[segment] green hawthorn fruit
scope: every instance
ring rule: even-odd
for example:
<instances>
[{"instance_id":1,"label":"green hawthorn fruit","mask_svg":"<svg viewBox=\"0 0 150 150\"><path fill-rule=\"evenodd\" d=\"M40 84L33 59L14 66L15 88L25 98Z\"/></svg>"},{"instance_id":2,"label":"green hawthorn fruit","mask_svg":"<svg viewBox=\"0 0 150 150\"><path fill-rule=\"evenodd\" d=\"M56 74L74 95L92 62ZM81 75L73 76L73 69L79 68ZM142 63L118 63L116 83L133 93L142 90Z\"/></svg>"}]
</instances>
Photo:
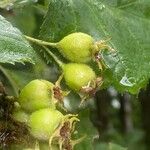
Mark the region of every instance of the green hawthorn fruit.
<instances>
[{"instance_id":1,"label":"green hawthorn fruit","mask_svg":"<svg viewBox=\"0 0 150 150\"><path fill-rule=\"evenodd\" d=\"M22 122L27 123L29 116L27 113L20 109L20 110L14 111L13 110L12 117L14 120L24 123Z\"/></svg>"},{"instance_id":2,"label":"green hawthorn fruit","mask_svg":"<svg viewBox=\"0 0 150 150\"><path fill-rule=\"evenodd\" d=\"M52 83L45 80L41 80L37 79L28 83L21 91L19 96L18 101L23 109L27 111L28 112L32 112L37 110L43 108L49 107L55 109L55 99L53 97L53 89L54 85Z\"/></svg>"},{"instance_id":3,"label":"green hawthorn fruit","mask_svg":"<svg viewBox=\"0 0 150 150\"><path fill-rule=\"evenodd\" d=\"M90 81L95 79L96 77L95 73L88 65L84 64L72 63L68 63L70 64L65 64L63 68L64 74L64 78L66 83L72 90L79 91L82 87L87 85Z\"/></svg>"},{"instance_id":4,"label":"green hawthorn fruit","mask_svg":"<svg viewBox=\"0 0 150 150\"><path fill-rule=\"evenodd\" d=\"M68 35L65 37L59 42L58 41L57 47L64 57L69 60L73 62L82 63L80 62L84 63L87 62L91 60L93 44L94 44L94 39L89 35L84 33L78 32L77 33L73 33Z\"/></svg>"},{"instance_id":5,"label":"green hawthorn fruit","mask_svg":"<svg viewBox=\"0 0 150 150\"><path fill-rule=\"evenodd\" d=\"M56 110L48 108L44 108L46 109L41 109L34 112L33 112L29 118L28 124L29 128L29 130L32 136L40 140L49 140L50 137L54 132L61 122L63 117L63 114L60 112Z\"/></svg>"}]
</instances>

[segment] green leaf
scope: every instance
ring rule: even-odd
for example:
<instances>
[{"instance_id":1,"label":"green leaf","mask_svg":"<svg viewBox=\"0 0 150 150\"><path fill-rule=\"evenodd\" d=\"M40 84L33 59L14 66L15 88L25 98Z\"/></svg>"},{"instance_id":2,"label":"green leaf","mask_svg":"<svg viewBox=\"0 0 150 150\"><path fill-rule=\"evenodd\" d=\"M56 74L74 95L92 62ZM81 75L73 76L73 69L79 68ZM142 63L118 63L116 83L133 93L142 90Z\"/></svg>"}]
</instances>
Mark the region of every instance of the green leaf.
<instances>
[{"instance_id":1,"label":"green leaf","mask_svg":"<svg viewBox=\"0 0 150 150\"><path fill-rule=\"evenodd\" d=\"M13 15L7 15L6 18L9 22L11 22L12 25L16 27L23 33L29 36L30 34L30 36L35 32L36 26L35 11L31 5L29 6L24 6L23 11L21 11L21 8L17 8L13 9L13 13L16 15L11 16ZM26 21L27 20L29 21Z\"/></svg>"},{"instance_id":2,"label":"green leaf","mask_svg":"<svg viewBox=\"0 0 150 150\"><path fill-rule=\"evenodd\" d=\"M107 38L111 37L111 40L107 43L116 50L116 53L106 52L101 55L108 69L104 73L104 78L107 83L115 86L118 90L123 91L128 91L132 93L137 93L139 89L145 86L147 82L150 77L150 40L150 15L149 11L150 7L150 1L144 0L123 0L125 1L117 0L77 0L51 0L49 7L49 10L45 18L45 20L41 28L40 36L45 40L58 41L63 37L68 34L72 32L78 31L87 33L93 36L97 40L107 39Z\"/></svg>"},{"instance_id":3,"label":"green leaf","mask_svg":"<svg viewBox=\"0 0 150 150\"><path fill-rule=\"evenodd\" d=\"M35 53L31 46L29 44L23 36L21 32L16 28L11 25L6 19L1 16L0 17L0 63L8 63L15 64L15 62L19 62L22 63L27 62L34 63L34 59Z\"/></svg>"}]
</instances>

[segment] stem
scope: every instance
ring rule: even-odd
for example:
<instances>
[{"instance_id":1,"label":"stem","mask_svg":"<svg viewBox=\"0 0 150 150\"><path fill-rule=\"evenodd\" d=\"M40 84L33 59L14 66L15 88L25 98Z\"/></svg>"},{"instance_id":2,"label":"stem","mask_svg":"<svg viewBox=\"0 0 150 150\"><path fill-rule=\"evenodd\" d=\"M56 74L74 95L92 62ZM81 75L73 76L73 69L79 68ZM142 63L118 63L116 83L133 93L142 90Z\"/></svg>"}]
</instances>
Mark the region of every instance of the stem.
<instances>
[{"instance_id":1,"label":"stem","mask_svg":"<svg viewBox=\"0 0 150 150\"><path fill-rule=\"evenodd\" d=\"M50 50L46 47L44 46L50 46L54 48L57 48L57 44L59 43L52 43L44 41L37 39L24 35L27 40L28 38L28 40L33 42L42 46L45 50L56 62L59 66L60 68L61 66L62 70L64 65L63 62L58 59L51 51L48 51Z\"/></svg>"},{"instance_id":2,"label":"stem","mask_svg":"<svg viewBox=\"0 0 150 150\"><path fill-rule=\"evenodd\" d=\"M24 35L24 36L27 40L31 41L40 45L50 46L54 48L57 48L57 44L59 43L52 43L44 41L37 39Z\"/></svg>"},{"instance_id":3,"label":"stem","mask_svg":"<svg viewBox=\"0 0 150 150\"><path fill-rule=\"evenodd\" d=\"M54 56L56 55L52 53L47 47L43 46L43 47L48 54L54 59L61 69L63 69L64 65L64 63L57 58L59 57Z\"/></svg>"}]
</instances>

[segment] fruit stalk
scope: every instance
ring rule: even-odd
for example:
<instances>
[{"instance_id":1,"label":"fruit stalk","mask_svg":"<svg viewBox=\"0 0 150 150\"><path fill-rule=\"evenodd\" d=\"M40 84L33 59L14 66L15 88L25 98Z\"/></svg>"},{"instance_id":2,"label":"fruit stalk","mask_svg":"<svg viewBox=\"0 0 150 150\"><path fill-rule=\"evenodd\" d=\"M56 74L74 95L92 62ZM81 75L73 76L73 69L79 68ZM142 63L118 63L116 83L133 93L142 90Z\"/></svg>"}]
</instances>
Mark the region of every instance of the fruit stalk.
<instances>
[{"instance_id":1,"label":"fruit stalk","mask_svg":"<svg viewBox=\"0 0 150 150\"><path fill-rule=\"evenodd\" d=\"M26 39L35 43L37 43L37 44L42 46L45 50L56 62L61 68L63 68L63 64L64 65L62 61L61 61L50 51L49 50L47 47L44 46L50 46L54 48L57 48L57 44L59 43L52 43L37 39L24 35Z\"/></svg>"},{"instance_id":2,"label":"fruit stalk","mask_svg":"<svg viewBox=\"0 0 150 150\"><path fill-rule=\"evenodd\" d=\"M55 56L56 55L52 53L47 47L43 46L42 46L45 50L55 61L59 66L59 67L63 69L64 65L64 63Z\"/></svg>"},{"instance_id":3,"label":"fruit stalk","mask_svg":"<svg viewBox=\"0 0 150 150\"><path fill-rule=\"evenodd\" d=\"M36 39L35 38L24 35L24 36L27 40L31 41L40 45L50 46L54 48L57 48L57 43L53 43L47 42L42 40Z\"/></svg>"}]
</instances>

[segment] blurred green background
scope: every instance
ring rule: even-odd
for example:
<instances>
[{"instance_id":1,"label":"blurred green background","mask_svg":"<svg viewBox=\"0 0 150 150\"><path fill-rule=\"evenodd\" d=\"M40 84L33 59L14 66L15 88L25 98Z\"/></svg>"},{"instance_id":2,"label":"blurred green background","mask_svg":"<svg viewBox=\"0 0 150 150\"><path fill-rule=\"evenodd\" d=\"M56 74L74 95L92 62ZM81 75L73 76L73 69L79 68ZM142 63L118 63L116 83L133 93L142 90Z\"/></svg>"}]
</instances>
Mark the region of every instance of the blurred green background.
<instances>
[{"instance_id":1,"label":"blurred green background","mask_svg":"<svg viewBox=\"0 0 150 150\"><path fill-rule=\"evenodd\" d=\"M106 89L97 92L95 98L87 103L84 108L80 109L78 107L79 102L77 94L71 93L69 100L65 99L66 106L70 112L75 112L79 113L80 123L78 123L77 130L81 136L86 133L87 137L84 141L75 147L75 149L80 150L121 150L123 146L129 150L150 150L150 86L148 85L146 89L142 90L138 95L132 95L128 93L120 93L112 86ZM17 91L20 89L31 80L37 78L41 78L49 80L55 82L60 73L56 64L51 62L47 64L47 61L43 58L41 53L37 52L37 57L39 58L38 65L27 64L23 66L19 64L13 65L5 65L0 66L3 68L0 72L0 79L6 88L7 92L11 95L17 94ZM7 6L0 8L0 14L5 17L9 21L16 27L21 30L24 34L38 38L40 27L43 22L43 18L46 14L48 7L49 0L39 0L38 2L29 0L22 3L18 0L14 6L5 5ZM36 46L35 49L39 49ZM107 143L114 143L110 144ZM150 18L150 12L149 15Z\"/></svg>"}]
</instances>

